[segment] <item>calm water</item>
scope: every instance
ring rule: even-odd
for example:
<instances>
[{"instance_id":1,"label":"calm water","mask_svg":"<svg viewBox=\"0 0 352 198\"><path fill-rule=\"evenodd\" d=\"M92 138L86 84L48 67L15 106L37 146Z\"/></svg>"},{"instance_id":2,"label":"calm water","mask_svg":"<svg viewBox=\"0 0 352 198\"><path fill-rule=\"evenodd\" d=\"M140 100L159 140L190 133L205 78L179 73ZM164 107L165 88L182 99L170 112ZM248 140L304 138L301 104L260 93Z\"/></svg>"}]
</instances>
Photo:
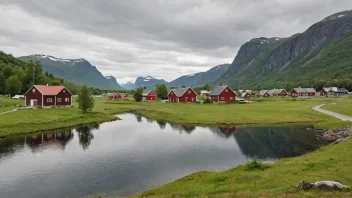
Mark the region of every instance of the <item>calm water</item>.
<instances>
[{"instance_id":1,"label":"calm water","mask_svg":"<svg viewBox=\"0 0 352 198\"><path fill-rule=\"evenodd\" d=\"M314 140L314 133L305 130L306 127L264 127L234 128L214 127L209 128L188 126L156 122L131 114L118 116L124 120L70 130L63 130L50 133L11 137L0 139L0 197L15 197L19 198L44 197L77 197L89 195L128 195L147 190L149 185L159 186L194 172L204 170L221 171L243 163L255 156L262 161L274 161L281 158L301 155L318 147L325 143Z\"/></svg>"}]
</instances>

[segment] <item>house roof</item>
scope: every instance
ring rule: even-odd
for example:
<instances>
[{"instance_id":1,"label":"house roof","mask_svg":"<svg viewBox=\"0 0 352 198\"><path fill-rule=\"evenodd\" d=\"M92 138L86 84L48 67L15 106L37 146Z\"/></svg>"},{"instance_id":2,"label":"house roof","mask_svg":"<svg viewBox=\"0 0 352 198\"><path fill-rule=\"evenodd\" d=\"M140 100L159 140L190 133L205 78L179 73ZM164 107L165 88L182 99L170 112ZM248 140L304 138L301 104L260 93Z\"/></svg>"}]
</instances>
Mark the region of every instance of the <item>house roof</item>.
<instances>
[{"instance_id":1,"label":"house roof","mask_svg":"<svg viewBox=\"0 0 352 198\"><path fill-rule=\"evenodd\" d=\"M268 92L271 94L279 94L283 91L286 91L283 89L273 89Z\"/></svg>"},{"instance_id":2,"label":"house roof","mask_svg":"<svg viewBox=\"0 0 352 198\"><path fill-rule=\"evenodd\" d=\"M184 95L185 92L189 89L191 89L195 94L196 92L191 88L180 88L176 89L172 89L169 93L168 95L172 92L174 92L177 97L182 97L180 96Z\"/></svg>"},{"instance_id":3,"label":"house roof","mask_svg":"<svg viewBox=\"0 0 352 198\"><path fill-rule=\"evenodd\" d=\"M209 94L209 95L213 96L217 96L221 94L223 90L224 91L227 87L228 88L233 92L234 92L229 86L223 85L225 86L219 86L213 89Z\"/></svg>"},{"instance_id":4,"label":"house roof","mask_svg":"<svg viewBox=\"0 0 352 198\"><path fill-rule=\"evenodd\" d=\"M66 87L64 86L54 86L38 85L34 85L34 87L38 90L44 95L56 95L62 90Z\"/></svg>"},{"instance_id":5,"label":"house roof","mask_svg":"<svg viewBox=\"0 0 352 198\"><path fill-rule=\"evenodd\" d=\"M268 90L261 90L259 94L260 95L262 96L263 95L266 93L270 94Z\"/></svg>"},{"instance_id":6,"label":"house roof","mask_svg":"<svg viewBox=\"0 0 352 198\"><path fill-rule=\"evenodd\" d=\"M243 92L241 96L242 97L244 97L247 93L250 94L250 93L246 91L247 92Z\"/></svg>"},{"instance_id":7,"label":"house roof","mask_svg":"<svg viewBox=\"0 0 352 198\"><path fill-rule=\"evenodd\" d=\"M146 96L151 92L154 90L143 90L142 96Z\"/></svg>"},{"instance_id":8,"label":"house roof","mask_svg":"<svg viewBox=\"0 0 352 198\"><path fill-rule=\"evenodd\" d=\"M308 92L315 92L317 91L313 88L306 88L304 89Z\"/></svg>"}]
</instances>

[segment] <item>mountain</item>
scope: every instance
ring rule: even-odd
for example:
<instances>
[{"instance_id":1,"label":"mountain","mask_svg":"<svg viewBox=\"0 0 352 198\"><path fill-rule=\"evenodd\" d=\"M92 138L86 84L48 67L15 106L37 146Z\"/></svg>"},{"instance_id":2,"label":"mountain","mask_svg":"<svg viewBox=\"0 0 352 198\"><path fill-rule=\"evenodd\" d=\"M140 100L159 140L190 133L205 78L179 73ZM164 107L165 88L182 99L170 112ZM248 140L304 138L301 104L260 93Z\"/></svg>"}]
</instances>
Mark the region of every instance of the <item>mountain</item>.
<instances>
[{"instance_id":1,"label":"mountain","mask_svg":"<svg viewBox=\"0 0 352 198\"><path fill-rule=\"evenodd\" d=\"M130 82L128 82L124 84L121 84L121 87L127 90L131 90L136 88L134 83Z\"/></svg>"},{"instance_id":2,"label":"mountain","mask_svg":"<svg viewBox=\"0 0 352 198\"><path fill-rule=\"evenodd\" d=\"M214 67L207 71L193 74L187 75L182 76L168 83L168 87L179 87L183 86L192 87L202 86L206 84L210 84L216 80L222 75L226 72L227 72L230 66L230 64L223 64Z\"/></svg>"},{"instance_id":3,"label":"mountain","mask_svg":"<svg viewBox=\"0 0 352 198\"><path fill-rule=\"evenodd\" d=\"M161 79L157 79L151 76L146 76L148 77L138 77L135 82L135 88L142 87L154 88L157 84L167 84L167 82L165 80Z\"/></svg>"},{"instance_id":4,"label":"mountain","mask_svg":"<svg viewBox=\"0 0 352 198\"><path fill-rule=\"evenodd\" d=\"M98 88L103 89L109 89L118 90L123 89L116 81L116 80L113 76L104 77L101 73L96 67L91 65L87 60L83 59L65 59L57 58L52 56L35 54L34 55L19 57L20 60L27 61L31 60L35 61L39 61L43 67L43 72L51 73L58 77L62 78L66 81L79 85L85 84L90 87Z\"/></svg>"},{"instance_id":5,"label":"mountain","mask_svg":"<svg viewBox=\"0 0 352 198\"><path fill-rule=\"evenodd\" d=\"M236 56L229 69L221 78L223 82L236 88L252 88L256 89L285 87L286 88L291 88L295 86L313 87L318 88L331 85L352 87L352 58L350 55L352 52L352 10L334 14L320 21L308 28L305 32L293 35L288 38L266 38L262 37L253 39L241 46Z\"/></svg>"}]
</instances>

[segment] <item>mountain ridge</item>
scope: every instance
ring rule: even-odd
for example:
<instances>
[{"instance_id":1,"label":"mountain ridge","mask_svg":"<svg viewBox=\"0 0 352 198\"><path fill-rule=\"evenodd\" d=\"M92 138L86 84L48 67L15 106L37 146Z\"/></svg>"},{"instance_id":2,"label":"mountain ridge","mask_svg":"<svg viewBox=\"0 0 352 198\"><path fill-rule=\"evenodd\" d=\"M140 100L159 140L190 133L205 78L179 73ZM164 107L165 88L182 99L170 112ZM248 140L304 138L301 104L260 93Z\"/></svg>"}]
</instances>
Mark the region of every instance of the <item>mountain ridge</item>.
<instances>
[{"instance_id":1,"label":"mountain ridge","mask_svg":"<svg viewBox=\"0 0 352 198\"><path fill-rule=\"evenodd\" d=\"M75 59L69 59L57 58L53 56L41 54L33 54L33 55L17 57L21 60L26 61L32 60L35 61L39 61L43 67L43 72L51 73L58 77L62 78L67 81L71 82L78 85L86 84L87 86L102 89L107 89L118 90L123 89L117 82L117 81L112 75L107 79L96 67L90 64L87 60L83 58Z\"/></svg>"}]
</instances>

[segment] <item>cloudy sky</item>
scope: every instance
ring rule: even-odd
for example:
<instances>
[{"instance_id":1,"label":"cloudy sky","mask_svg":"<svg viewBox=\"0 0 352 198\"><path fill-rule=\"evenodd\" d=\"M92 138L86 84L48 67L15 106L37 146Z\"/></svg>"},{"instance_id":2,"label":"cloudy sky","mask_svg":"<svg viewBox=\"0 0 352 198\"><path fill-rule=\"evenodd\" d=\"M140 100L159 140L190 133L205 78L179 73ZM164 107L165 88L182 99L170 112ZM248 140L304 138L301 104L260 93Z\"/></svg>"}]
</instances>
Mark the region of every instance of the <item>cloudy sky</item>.
<instances>
[{"instance_id":1,"label":"cloudy sky","mask_svg":"<svg viewBox=\"0 0 352 198\"><path fill-rule=\"evenodd\" d=\"M220 0L105 0L0 0L0 50L18 56L34 54L44 54L62 58L85 58L94 65L105 75L112 75L116 77L119 83L134 81L136 77L150 75L170 81L182 75L203 71L219 64L232 62L240 46L251 38L260 37L286 37L305 30L314 23L334 13L352 8L352 0Z\"/></svg>"}]
</instances>

